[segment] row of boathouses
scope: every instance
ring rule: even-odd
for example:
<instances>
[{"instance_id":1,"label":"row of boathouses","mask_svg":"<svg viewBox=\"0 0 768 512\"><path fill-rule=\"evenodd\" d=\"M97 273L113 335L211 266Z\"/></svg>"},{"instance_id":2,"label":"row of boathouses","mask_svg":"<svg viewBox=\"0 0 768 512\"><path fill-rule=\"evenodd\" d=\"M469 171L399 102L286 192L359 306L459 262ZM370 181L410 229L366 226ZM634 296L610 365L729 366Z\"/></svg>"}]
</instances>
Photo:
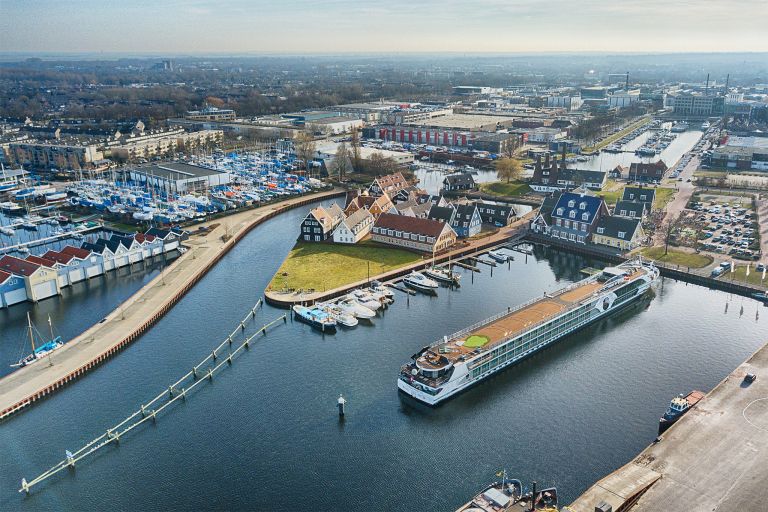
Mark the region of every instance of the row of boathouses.
<instances>
[{"instance_id":1,"label":"row of boathouses","mask_svg":"<svg viewBox=\"0 0 768 512\"><path fill-rule=\"evenodd\" d=\"M58 251L50 250L40 255L30 255L23 259L8 255L0 257L0 307L5 308L26 301L36 302L60 294L63 288L84 280L178 249L181 241L186 236L183 232L153 228L146 232L133 235L123 234L113 234L108 238L99 238L93 242L83 242L80 247L68 245Z\"/></svg>"}]
</instances>

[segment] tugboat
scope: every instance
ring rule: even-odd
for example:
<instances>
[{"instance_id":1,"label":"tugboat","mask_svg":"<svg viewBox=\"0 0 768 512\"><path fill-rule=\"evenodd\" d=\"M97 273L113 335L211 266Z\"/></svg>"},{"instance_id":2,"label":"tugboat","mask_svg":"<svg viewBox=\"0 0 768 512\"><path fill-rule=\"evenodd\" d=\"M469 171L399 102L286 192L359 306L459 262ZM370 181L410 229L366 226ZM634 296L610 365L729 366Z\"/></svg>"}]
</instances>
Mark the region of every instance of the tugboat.
<instances>
[{"instance_id":1,"label":"tugboat","mask_svg":"<svg viewBox=\"0 0 768 512\"><path fill-rule=\"evenodd\" d=\"M527 512L531 511L552 512L558 512L557 489L553 487L537 490L536 482L533 482L531 492L524 491L523 486L520 480L507 478L505 470L496 474L502 478L502 482L495 482L487 486L471 500L459 508L456 512L510 512L514 511Z\"/></svg>"},{"instance_id":2,"label":"tugboat","mask_svg":"<svg viewBox=\"0 0 768 512\"><path fill-rule=\"evenodd\" d=\"M317 307L310 308L299 305L294 305L293 310L297 319L325 333L336 333L336 320L328 313Z\"/></svg>"},{"instance_id":3,"label":"tugboat","mask_svg":"<svg viewBox=\"0 0 768 512\"><path fill-rule=\"evenodd\" d=\"M659 420L658 434L661 435L704 397L704 392L694 390L686 396L681 394L671 400L669 407L663 416Z\"/></svg>"}]
</instances>

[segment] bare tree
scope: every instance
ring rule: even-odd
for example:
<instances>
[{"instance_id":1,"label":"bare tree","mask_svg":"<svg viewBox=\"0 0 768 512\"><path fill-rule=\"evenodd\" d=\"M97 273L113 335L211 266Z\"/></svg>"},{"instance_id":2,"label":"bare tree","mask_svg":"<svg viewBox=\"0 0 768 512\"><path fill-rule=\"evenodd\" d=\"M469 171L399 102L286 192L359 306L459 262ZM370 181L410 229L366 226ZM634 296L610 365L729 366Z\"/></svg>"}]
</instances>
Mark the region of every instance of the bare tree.
<instances>
[{"instance_id":1,"label":"bare tree","mask_svg":"<svg viewBox=\"0 0 768 512\"><path fill-rule=\"evenodd\" d=\"M520 160L512 158L503 158L496 160L495 165L498 178L504 180L508 183L519 178L522 173L523 168Z\"/></svg>"},{"instance_id":2,"label":"bare tree","mask_svg":"<svg viewBox=\"0 0 768 512\"><path fill-rule=\"evenodd\" d=\"M667 220L664 226L664 236L665 250L664 255L667 255L670 242L673 238L673 234L676 228L679 221L679 218L674 220Z\"/></svg>"},{"instance_id":3,"label":"bare tree","mask_svg":"<svg viewBox=\"0 0 768 512\"><path fill-rule=\"evenodd\" d=\"M385 175L394 173L401 170L400 165L393 158L384 156L381 152L373 152L364 166L369 174L376 175Z\"/></svg>"},{"instance_id":4,"label":"bare tree","mask_svg":"<svg viewBox=\"0 0 768 512\"><path fill-rule=\"evenodd\" d=\"M341 142L337 149L333 164L333 168L338 175L338 179L341 183L343 181L345 176L349 169L349 152L347 148L346 143Z\"/></svg>"},{"instance_id":5,"label":"bare tree","mask_svg":"<svg viewBox=\"0 0 768 512\"><path fill-rule=\"evenodd\" d=\"M359 170L361 165L361 146L359 134L358 130L353 127L351 135L352 159L353 166L354 170Z\"/></svg>"},{"instance_id":6,"label":"bare tree","mask_svg":"<svg viewBox=\"0 0 768 512\"><path fill-rule=\"evenodd\" d=\"M294 143L296 155L304 164L307 175L311 176L310 166L310 162L312 162L316 151L316 144L312 135L305 131L303 131L298 133L294 139Z\"/></svg>"}]
</instances>

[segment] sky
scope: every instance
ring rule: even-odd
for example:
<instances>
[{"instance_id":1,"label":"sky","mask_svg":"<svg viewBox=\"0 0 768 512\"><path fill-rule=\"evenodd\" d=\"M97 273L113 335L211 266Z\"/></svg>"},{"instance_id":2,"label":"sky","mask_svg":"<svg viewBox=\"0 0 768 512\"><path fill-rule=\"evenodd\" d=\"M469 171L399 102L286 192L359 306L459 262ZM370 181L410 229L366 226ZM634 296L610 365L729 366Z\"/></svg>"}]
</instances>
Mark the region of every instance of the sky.
<instances>
[{"instance_id":1,"label":"sky","mask_svg":"<svg viewBox=\"0 0 768 512\"><path fill-rule=\"evenodd\" d=\"M737 52L768 51L768 0L320 0L0 0L0 52L93 52L139 54L243 54L298 53L551 52Z\"/></svg>"}]
</instances>

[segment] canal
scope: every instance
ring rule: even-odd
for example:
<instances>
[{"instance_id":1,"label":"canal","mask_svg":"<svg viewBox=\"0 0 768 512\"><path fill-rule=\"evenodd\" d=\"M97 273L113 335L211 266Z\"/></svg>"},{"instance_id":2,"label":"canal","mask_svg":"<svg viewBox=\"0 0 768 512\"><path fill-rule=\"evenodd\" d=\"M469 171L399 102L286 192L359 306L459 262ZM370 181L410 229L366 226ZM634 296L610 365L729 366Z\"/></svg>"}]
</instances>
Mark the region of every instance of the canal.
<instances>
[{"instance_id":1,"label":"canal","mask_svg":"<svg viewBox=\"0 0 768 512\"><path fill-rule=\"evenodd\" d=\"M653 297L586 329L436 409L425 408L397 395L396 378L400 365L425 344L506 308L581 279L580 269L602 263L541 247L530 257L518 254L510 265L473 275L465 271L459 290L441 289L437 297L397 295L397 302L370 324L324 337L300 322L277 326L211 383L166 415L68 473L41 485L28 498L16 492L22 477L31 478L118 421L173 382L209 352L257 300L295 240L296 229L307 209L296 209L260 225L237 246L148 333L116 357L70 387L0 425L0 510L192 510L454 510L505 467L511 476L557 486L566 504L597 479L629 460L655 437L658 419L672 396L695 389L709 390L765 341L768 310L751 300L669 280L660 281ZM59 317L71 330L84 329L92 322L75 299ZM346 422L339 422L334 402L340 392L348 399ZM284 312L267 306L256 314L259 326ZM0 343L8 343L4 318Z\"/></svg>"}]
</instances>

